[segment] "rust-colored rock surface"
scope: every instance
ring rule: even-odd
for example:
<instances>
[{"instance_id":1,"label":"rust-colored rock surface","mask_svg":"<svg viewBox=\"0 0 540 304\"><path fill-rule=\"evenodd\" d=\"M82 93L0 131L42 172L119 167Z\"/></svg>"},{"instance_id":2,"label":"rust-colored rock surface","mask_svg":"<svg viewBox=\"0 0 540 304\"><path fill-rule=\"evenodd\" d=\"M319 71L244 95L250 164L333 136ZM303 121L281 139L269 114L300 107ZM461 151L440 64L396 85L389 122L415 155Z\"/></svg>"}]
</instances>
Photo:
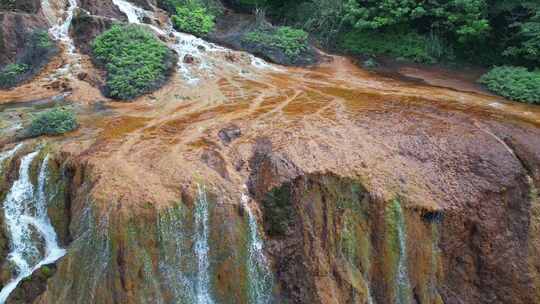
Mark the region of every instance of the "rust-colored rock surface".
<instances>
[{"instance_id":1,"label":"rust-colored rock surface","mask_svg":"<svg viewBox=\"0 0 540 304\"><path fill-rule=\"evenodd\" d=\"M87 80L96 74L87 55L81 55L79 68L87 77L65 77L73 90L63 98L77 111L81 128L64 136L25 140L25 149L2 165L1 199L15 178L20 157L45 145L52 156L50 182L58 189L48 213L62 246L69 250L56 264L56 271L36 284L18 287L15 297L25 290L39 291L32 303L197 303L197 298L216 303L256 303L269 298L268 303L505 303L520 304L537 303L540 299L540 107L515 103L452 83L445 89L442 76L435 86L387 77L361 70L345 58L335 57L313 68L289 68L266 64L244 53L229 51L179 34L160 35L182 55L191 54L197 59L189 64L180 61L178 71L164 88L129 103L110 102ZM31 83L0 94L0 104L21 116L1 116L14 121L37 110L35 100L60 94L44 74ZM115 17L110 8L97 19ZM55 60L70 62L66 51ZM9 149L18 141L12 138L4 144ZM97 32L101 24L90 27L89 33ZM54 72L53 63L43 73Z\"/></svg>"}]
</instances>

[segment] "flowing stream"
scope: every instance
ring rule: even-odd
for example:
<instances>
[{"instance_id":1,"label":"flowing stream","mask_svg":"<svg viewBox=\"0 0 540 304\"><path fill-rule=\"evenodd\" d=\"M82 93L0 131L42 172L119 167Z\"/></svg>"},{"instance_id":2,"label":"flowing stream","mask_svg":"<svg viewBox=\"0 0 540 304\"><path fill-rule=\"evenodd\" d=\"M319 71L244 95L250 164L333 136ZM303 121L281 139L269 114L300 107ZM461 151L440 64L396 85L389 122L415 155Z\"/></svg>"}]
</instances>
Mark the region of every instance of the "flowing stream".
<instances>
[{"instance_id":1,"label":"flowing stream","mask_svg":"<svg viewBox=\"0 0 540 304\"><path fill-rule=\"evenodd\" d=\"M10 294L22 280L32 275L32 273L44 265L53 263L67 253L58 245L56 234L47 213L47 202L46 187L48 172L48 156L44 158L39 171L37 188L32 184L30 174L30 165L38 155L40 151L36 151L24 156L21 160L19 171L19 178L13 184L3 204L4 214L11 250L8 256L8 260L15 267L17 275L0 291L0 303L4 303Z\"/></svg>"},{"instance_id":2,"label":"flowing stream","mask_svg":"<svg viewBox=\"0 0 540 304\"><path fill-rule=\"evenodd\" d=\"M58 71L56 76L68 75L72 72L72 68L79 68L80 62L80 57L77 53L73 40L69 34L69 30L74 16L74 12L78 6L77 0L68 0L67 9L59 15L65 15L65 19L58 19L55 15L50 3L49 0L42 0L42 6L47 18L52 26L49 31L52 36L58 41L59 41L65 46L69 61Z\"/></svg>"},{"instance_id":3,"label":"flowing stream","mask_svg":"<svg viewBox=\"0 0 540 304\"><path fill-rule=\"evenodd\" d=\"M197 205L195 211L195 253L197 261L196 294L196 304L210 304L214 303L210 295L209 262L209 246L208 242L209 232L209 206L205 190L198 186L198 196Z\"/></svg>"},{"instance_id":4,"label":"flowing stream","mask_svg":"<svg viewBox=\"0 0 540 304\"><path fill-rule=\"evenodd\" d=\"M151 24L143 24L143 18L146 17L150 19L154 18L154 13L143 9L131 3L124 0L113 0L113 2L127 17L129 23L140 24L147 26L159 35L167 37L174 36L174 41L168 45L178 54L180 59L178 62L178 69L188 84L192 85L198 83L201 78L192 70L196 67L198 71L205 71L208 75L212 76L212 66L217 67L227 65L234 68L238 68L237 66L224 60L213 58L208 54L215 53L219 53L224 54L230 52L231 50L206 41L193 35L176 31L170 22L165 30ZM270 68L278 71L278 69L267 63L265 61L250 54L247 54L253 67L260 69ZM196 63L190 64L184 63L184 58L189 55L194 59Z\"/></svg>"},{"instance_id":5,"label":"flowing stream","mask_svg":"<svg viewBox=\"0 0 540 304\"><path fill-rule=\"evenodd\" d=\"M249 255L248 260L248 267L249 295L250 303L257 304L267 304L272 302L273 277L266 258L263 251L263 242L261 238L256 217L249 206L249 197L243 193L241 197L242 203L248 215L249 235L248 251Z\"/></svg>"}]
</instances>

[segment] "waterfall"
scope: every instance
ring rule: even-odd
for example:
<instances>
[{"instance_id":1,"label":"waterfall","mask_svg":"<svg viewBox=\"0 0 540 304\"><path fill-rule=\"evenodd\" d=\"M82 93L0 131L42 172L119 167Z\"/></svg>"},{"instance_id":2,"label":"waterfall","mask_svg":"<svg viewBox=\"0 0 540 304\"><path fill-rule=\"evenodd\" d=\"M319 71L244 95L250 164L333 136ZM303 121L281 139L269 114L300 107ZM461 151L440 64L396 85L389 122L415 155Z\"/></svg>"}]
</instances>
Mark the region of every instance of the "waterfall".
<instances>
[{"instance_id":1,"label":"waterfall","mask_svg":"<svg viewBox=\"0 0 540 304\"><path fill-rule=\"evenodd\" d=\"M408 273L407 264L407 260L406 233L406 229L404 217L403 212L400 203L396 201L393 203L395 204L394 208L397 232L398 243L399 247L399 256L398 261L396 281L397 293L397 303L401 304L405 304L410 303L410 295L411 287Z\"/></svg>"},{"instance_id":2,"label":"waterfall","mask_svg":"<svg viewBox=\"0 0 540 304\"><path fill-rule=\"evenodd\" d=\"M68 62L65 66L58 70L58 74L63 75L69 72L73 62L76 67L78 67L80 60L80 56L76 53L76 49L73 40L69 34L69 30L73 19L75 9L78 7L77 0L68 0L68 6L65 12L66 16L64 20L54 20L57 19L51 16L47 16L50 23L54 24L49 31L52 36L58 41L65 45L67 52L69 58L73 61L72 63ZM50 4L48 0L42 0L42 6L44 9L46 15L48 10L50 15L52 13Z\"/></svg>"},{"instance_id":3,"label":"waterfall","mask_svg":"<svg viewBox=\"0 0 540 304\"><path fill-rule=\"evenodd\" d=\"M64 249L59 248L55 231L50 222L47 212L47 204L46 185L48 173L48 156L44 158L38 177L37 190L30 180L30 166L40 151L36 151L24 156L21 160L19 171L19 178L14 182L3 203L5 222L7 228L11 251L8 256L8 260L16 267L17 276L5 285L0 292L0 303L4 303L10 294L22 280L32 275L34 271L45 265L53 263L66 254Z\"/></svg>"},{"instance_id":4,"label":"waterfall","mask_svg":"<svg viewBox=\"0 0 540 304\"><path fill-rule=\"evenodd\" d=\"M7 159L12 157L23 145L21 142L20 144L19 144L10 150L0 153L0 167L4 161ZM1 171L1 166L0 168Z\"/></svg>"},{"instance_id":5,"label":"waterfall","mask_svg":"<svg viewBox=\"0 0 540 304\"><path fill-rule=\"evenodd\" d=\"M267 304L272 303L272 299L273 279L271 270L269 269L268 262L263 251L263 242L261 238L256 217L249 206L249 198L244 192L241 197L242 204L247 212L248 216L249 239L248 242L248 269L249 295L250 303L257 304Z\"/></svg>"},{"instance_id":6,"label":"waterfall","mask_svg":"<svg viewBox=\"0 0 540 304\"><path fill-rule=\"evenodd\" d=\"M209 272L209 247L208 243L209 231L209 208L205 190L198 186L198 196L197 205L195 211L195 253L197 260L196 294L196 304L210 304L214 303L210 295L209 287L210 283Z\"/></svg>"},{"instance_id":7,"label":"waterfall","mask_svg":"<svg viewBox=\"0 0 540 304\"><path fill-rule=\"evenodd\" d=\"M190 69L190 65L183 62L184 56L189 55L198 60L198 69L211 73L211 66L221 66L225 65L235 67L233 64L225 60L220 60L215 63L207 53L227 53L231 50L206 41L193 35L176 31L170 22L165 30L159 28L150 24L143 24L141 20L145 17L153 17L153 12L145 10L131 3L124 0L113 0L113 2L128 18L128 23L142 24L150 28L159 35L168 36L173 36L176 40L169 45L178 55L180 59L178 62L178 70L182 75L188 84L195 85L200 79ZM272 66L263 60L252 55L248 54L249 59L252 66L258 69L272 69L276 71L280 71L279 69Z\"/></svg>"},{"instance_id":8,"label":"waterfall","mask_svg":"<svg viewBox=\"0 0 540 304\"><path fill-rule=\"evenodd\" d=\"M127 1L123 0L113 0L114 5L116 5L119 9L122 12L127 16L129 24L130 23L140 24L143 17L144 17L149 15L147 11Z\"/></svg>"}]
</instances>

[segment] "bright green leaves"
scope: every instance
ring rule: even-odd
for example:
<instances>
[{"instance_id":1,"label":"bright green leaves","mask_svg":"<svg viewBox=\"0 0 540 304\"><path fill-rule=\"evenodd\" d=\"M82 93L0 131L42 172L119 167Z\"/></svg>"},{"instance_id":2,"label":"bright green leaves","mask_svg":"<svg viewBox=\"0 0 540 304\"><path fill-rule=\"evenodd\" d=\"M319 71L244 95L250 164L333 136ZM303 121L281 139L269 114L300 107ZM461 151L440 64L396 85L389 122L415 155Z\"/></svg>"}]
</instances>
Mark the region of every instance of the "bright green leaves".
<instances>
[{"instance_id":1,"label":"bright green leaves","mask_svg":"<svg viewBox=\"0 0 540 304\"><path fill-rule=\"evenodd\" d=\"M111 98L126 99L132 99L145 93L149 92L158 87L166 81L168 68L170 68L173 56L172 52L150 32L140 26L134 25L121 26L115 25L109 30L105 32L96 38L92 45L93 54L96 60L104 66L107 71L107 93Z\"/></svg>"}]
</instances>

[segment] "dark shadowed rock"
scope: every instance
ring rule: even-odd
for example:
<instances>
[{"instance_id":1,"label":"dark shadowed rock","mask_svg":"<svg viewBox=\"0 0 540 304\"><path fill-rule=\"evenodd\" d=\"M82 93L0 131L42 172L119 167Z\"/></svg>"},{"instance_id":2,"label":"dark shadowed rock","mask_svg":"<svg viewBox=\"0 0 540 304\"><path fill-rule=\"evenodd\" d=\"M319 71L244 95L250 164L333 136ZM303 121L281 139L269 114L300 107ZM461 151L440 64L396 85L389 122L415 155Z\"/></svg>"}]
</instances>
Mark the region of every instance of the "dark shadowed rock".
<instances>
[{"instance_id":1,"label":"dark shadowed rock","mask_svg":"<svg viewBox=\"0 0 540 304\"><path fill-rule=\"evenodd\" d=\"M224 144L228 144L232 142L234 140L242 135L242 133L240 129L237 125L232 125L225 128L224 128L219 131L218 136Z\"/></svg>"}]
</instances>

